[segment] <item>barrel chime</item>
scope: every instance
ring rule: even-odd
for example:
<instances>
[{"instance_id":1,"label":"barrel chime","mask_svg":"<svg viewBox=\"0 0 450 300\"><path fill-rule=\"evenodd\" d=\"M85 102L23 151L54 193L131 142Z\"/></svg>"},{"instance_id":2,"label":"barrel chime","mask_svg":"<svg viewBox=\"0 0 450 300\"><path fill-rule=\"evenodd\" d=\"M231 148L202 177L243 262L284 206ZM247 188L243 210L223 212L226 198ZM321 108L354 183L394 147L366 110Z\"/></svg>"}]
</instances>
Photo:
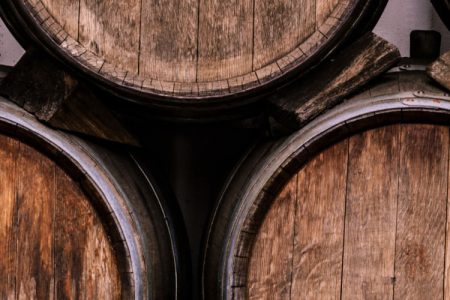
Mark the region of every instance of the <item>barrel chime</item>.
<instances>
[{"instance_id":1,"label":"barrel chime","mask_svg":"<svg viewBox=\"0 0 450 300\"><path fill-rule=\"evenodd\" d=\"M418 31L412 33L413 57L401 60L398 48L371 32L388 0L194 0L2 0L0 15L27 53L0 81L0 299L190 299L195 288L202 299L446 299L450 297L449 207L450 173L450 53L439 55L440 34ZM152 175L152 166L145 163L145 148L123 119L162 120L182 126L190 122L206 126L213 121L241 120L253 110L262 134L228 175L204 233L200 266L190 266L181 212L169 188ZM444 22L450 27L450 4L447 0L433 0L433 4ZM200 270L198 278L190 279L192 268Z\"/></svg>"}]
</instances>

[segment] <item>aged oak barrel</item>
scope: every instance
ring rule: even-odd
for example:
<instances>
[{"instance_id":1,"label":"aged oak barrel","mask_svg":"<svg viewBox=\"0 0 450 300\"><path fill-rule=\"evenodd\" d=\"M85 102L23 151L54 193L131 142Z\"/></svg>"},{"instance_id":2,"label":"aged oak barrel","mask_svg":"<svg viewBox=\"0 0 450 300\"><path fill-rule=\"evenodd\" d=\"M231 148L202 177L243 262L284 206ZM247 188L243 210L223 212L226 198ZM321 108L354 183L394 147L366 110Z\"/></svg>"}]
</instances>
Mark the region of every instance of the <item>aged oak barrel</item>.
<instances>
[{"instance_id":1,"label":"aged oak barrel","mask_svg":"<svg viewBox=\"0 0 450 300\"><path fill-rule=\"evenodd\" d=\"M437 87L422 71L390 72L365 91L309 123L305 128L282 141L262 142L247 154L236 168L225 187L213 217L206 242L203 269L203 291L205 299L448 299L450 295L449 259L450 251L447 231L450 221L447 213L449 197L450 96Z\"/></svg>"},{"instance_id":2,"label":"aged oak barrel","mask_svg":"<svg viewBox=\"0 0 450 300\"><path fill-rule=\"evenodd\" d=\"M182 104L190 103L198 105L198 101L185 101L191 99L227 98L236 100L236 95L261 88L287 74L298 74L304 72L327 57L341 45L370 30L378 19L387 1L381 0L237 0L230 1L188 0L130 0L98 1L76 0L4 0L1 6L2 16L22 42L32 37L54 55L114 92L134 101L144 98L150 100Z\"/></svg>"},{"instance_id":3,"label":"aged oak barrel","mask_svg":"<svg viewBox=\"0 0 450 300\"><path fill-rule=\"evenodd\" d=\"M168 212L168 203L143 165L139 163L136 155L126 150L109 150L105 147L86 142L64 133L47 128L26 112L0 97L0 299L175 299L180 297L181 263L180 244L175 237L174 220Z\"/></svg>"}]
</instances>

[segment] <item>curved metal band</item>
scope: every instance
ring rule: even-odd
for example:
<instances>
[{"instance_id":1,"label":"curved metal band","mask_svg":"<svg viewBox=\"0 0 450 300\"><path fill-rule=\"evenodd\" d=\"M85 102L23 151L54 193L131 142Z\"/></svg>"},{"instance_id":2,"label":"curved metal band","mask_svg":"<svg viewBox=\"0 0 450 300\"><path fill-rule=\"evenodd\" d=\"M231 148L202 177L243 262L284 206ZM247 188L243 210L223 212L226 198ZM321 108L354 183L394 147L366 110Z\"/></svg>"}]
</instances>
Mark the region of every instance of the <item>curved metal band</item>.
<instances>
[{"instance_id":1,"label":"curved metal band","mask_svg":"<svg viewBox=\"0 0 450 300\"><path fill-rule=\"evenodd\" d=\"M326 147L357 132L385 125L404 122L421 123L450 124L450 97L446 94L427 94L421 91L408 92L373 98L363 100L359 99L347 101L318 118L271 150L258 165L258 166L245 181L244 185L239 188L243 191L237 204L230 219L235 221L223 240L227 243L224 248L220 272L221 298L226 299L228 295L232 295L233 272L236 262L235 257L242 245L243 237L241 236L243 231L247 235L252 233L252 228L260 225L250 221L254 227L244 224L246 220L255 220L257 216L265 215L266 211L257 211L265 208L272 202L276 195L289 178L294 174L312 158ZM222 204L227 196L226 191L220 200Z\"/></svg>"},{"instance_id":2,"label":"curved metal band","mask_svg":"<svg viewBox=\"0 0 450 300\"><path fill-rule=\"evenodd\" d=\"M135 299L142 299L147 298L147 286L142 283L142 278L146 278L146 269L144 263L143 254L137 238L133 233L132 222L132 218L125 202L126 196L122 190L111 179L107 171L97 159L83 147L83 143L75 142L75 138L59 131L52 130L38 122L34 117L13 104L0 97L0 126L7 132L15 134L24 135L33 141L45 147L58 156L68 160L76 169L82 173L84 178L100 197L101 203L109 212L114 221L114 226L123 241L122 242L125 246L126 256L131 269L134 283L132 289Z\"/></svg>"},{"instance_id":3,"label":"curved metal band","mask_svg":"<svg viewBox=\"0 0 450 300\"><path fill-rule=\"evenodd\" d=\"M312 54L308 60L267 84L233 94L213 95L206 97L196 96L186 100L186 96L169 95L142 91L129 87L125 84L112 81L97 73L82 64L62 49L43 28L39 27L36 20L29 12L23 0L4 0L0 12L4 18L13 20L9 21L13 27L25 28L29 36L42 47L79 74L89 79L93 79L100 87L118 96L130 106L138 110L143 107L150 108L160 114L164 114L177 119L188 120L202 118L209 118L213 119L212 115L218 116L227 111L231 114L236 114L236 110L240 109L245 106L251 105L272 91L274 87L282 83L287 82L304 73L311 68L323 61L339 48L352 41L364 33L371 30L380 16L388 0L380 0L360 1L349 15L333 37L329 38L321 50ZM19 36L23 36L24 30L14 30Z\"/></svg>"}]
</instances>

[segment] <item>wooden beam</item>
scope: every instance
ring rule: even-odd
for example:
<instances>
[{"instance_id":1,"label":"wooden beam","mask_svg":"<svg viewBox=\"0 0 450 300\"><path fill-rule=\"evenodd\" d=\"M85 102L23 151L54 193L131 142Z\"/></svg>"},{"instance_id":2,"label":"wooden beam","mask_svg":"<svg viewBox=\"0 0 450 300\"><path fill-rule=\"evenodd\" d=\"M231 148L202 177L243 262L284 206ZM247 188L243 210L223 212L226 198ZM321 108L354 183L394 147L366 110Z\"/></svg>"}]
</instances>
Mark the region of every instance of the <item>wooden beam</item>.
<instances>
[{"instance_id":1,"label":"wooden beam","mask_svg":"<svg viewBox=\"0 0 450 300\"><path fill-rule=\"evenodd\" d=\"M79 81L68 72L54 59L46 54L36 50L31 50L25 54L18 63L0 83L0 94L22 107L27 111L33 114L41 121L53 127L109 141L136 146L138 142L127 132L116 118L94 93L83 83Z\"/></svg>"},{"instance_id":2,"label":"wooden beam","mask_svg":"<svg viewBox=\"0 0 450 300\"><path fill-rule=\"evenodd\" d=\"M441 56L440 58L433 63L427 68L427 72L430 77L431 77L447 89L450 90L450 51Z\"/></svg>"},{"instance_id":3,"label":"wooden beam","mask_svg":"<svg viewBox=\"0 0 450 300\"><path fill-rule=\"evenodd\" d=\"M340 102L347 96L355 91L368 82L386 71L400 59L400 53L396 47L373 33L369 33L342 51L329 61L321 65L307 76L272 95L269 100L269 114L278 122L291 130L299 129L312 119Z\"/></svg>"}]
</instances>

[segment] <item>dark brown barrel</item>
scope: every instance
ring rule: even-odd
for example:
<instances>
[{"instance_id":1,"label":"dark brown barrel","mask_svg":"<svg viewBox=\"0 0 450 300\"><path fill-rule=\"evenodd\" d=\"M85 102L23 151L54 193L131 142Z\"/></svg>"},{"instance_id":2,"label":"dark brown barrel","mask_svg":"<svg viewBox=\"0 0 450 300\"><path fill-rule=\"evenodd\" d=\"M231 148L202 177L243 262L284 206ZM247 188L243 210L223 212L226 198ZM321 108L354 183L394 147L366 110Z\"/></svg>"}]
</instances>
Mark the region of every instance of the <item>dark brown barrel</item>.
<instances>
[{"instance_id":1,"label":"dark brown barrel","mask_svg":"<svg viewBox=\"0 0 450 300\"><path fill-rule=\"evenodd\" d=\"M437 12L446 26L450 29L450 1L448 0L431 0Z\"/></svg>"},{"instance_id":2,"label":"dark brown barrel","mask_svg":"<svg viewBox=\"0 0 450 300\"><path fill-rule=\"evenodd\" d=\"M380 15L387 1L383 0L257 0L218 1L170 0L159 1L149 0L108 1L66 0L6 0L2 2L3 16L23 40L31 36L54 55L115 92L134 99L158 100L196 104L198 99L221 98L260 88L286 75L302 73L321 61L346 42L371 29Z\"/></svg>"},{"instance_id":3,"label":"dark brown barrel","mask_svg":"<svg viewBox=\"0 0 450 300\"><path fill-rule=\"evenodd\" d=\"M450 290L448 268L450 251L447 231L450 221L447 213L449 197L450 97L433 83L422 71L390 72L365 91L316 119L300 131L281 141L262 142L246 155L236 168L225 187L213 217L206 242L203 269L203 292L206 299L396 299L443 299L449 296Z\"/></svg>"},{"instance_id":4,"label":"dark brown barrel","mask_svg":"<svg viewBox=\"0 0 450 300\"><path fill-rule=\"evenodd\" d=\"M32 116L0 97L0 238L0 299L176 299L180 292L180 265L179 244L174 234L172 217L168 214L167 203L154 181L129 150L112 150L45 127Z\"/></svg>"}]
</instances>

